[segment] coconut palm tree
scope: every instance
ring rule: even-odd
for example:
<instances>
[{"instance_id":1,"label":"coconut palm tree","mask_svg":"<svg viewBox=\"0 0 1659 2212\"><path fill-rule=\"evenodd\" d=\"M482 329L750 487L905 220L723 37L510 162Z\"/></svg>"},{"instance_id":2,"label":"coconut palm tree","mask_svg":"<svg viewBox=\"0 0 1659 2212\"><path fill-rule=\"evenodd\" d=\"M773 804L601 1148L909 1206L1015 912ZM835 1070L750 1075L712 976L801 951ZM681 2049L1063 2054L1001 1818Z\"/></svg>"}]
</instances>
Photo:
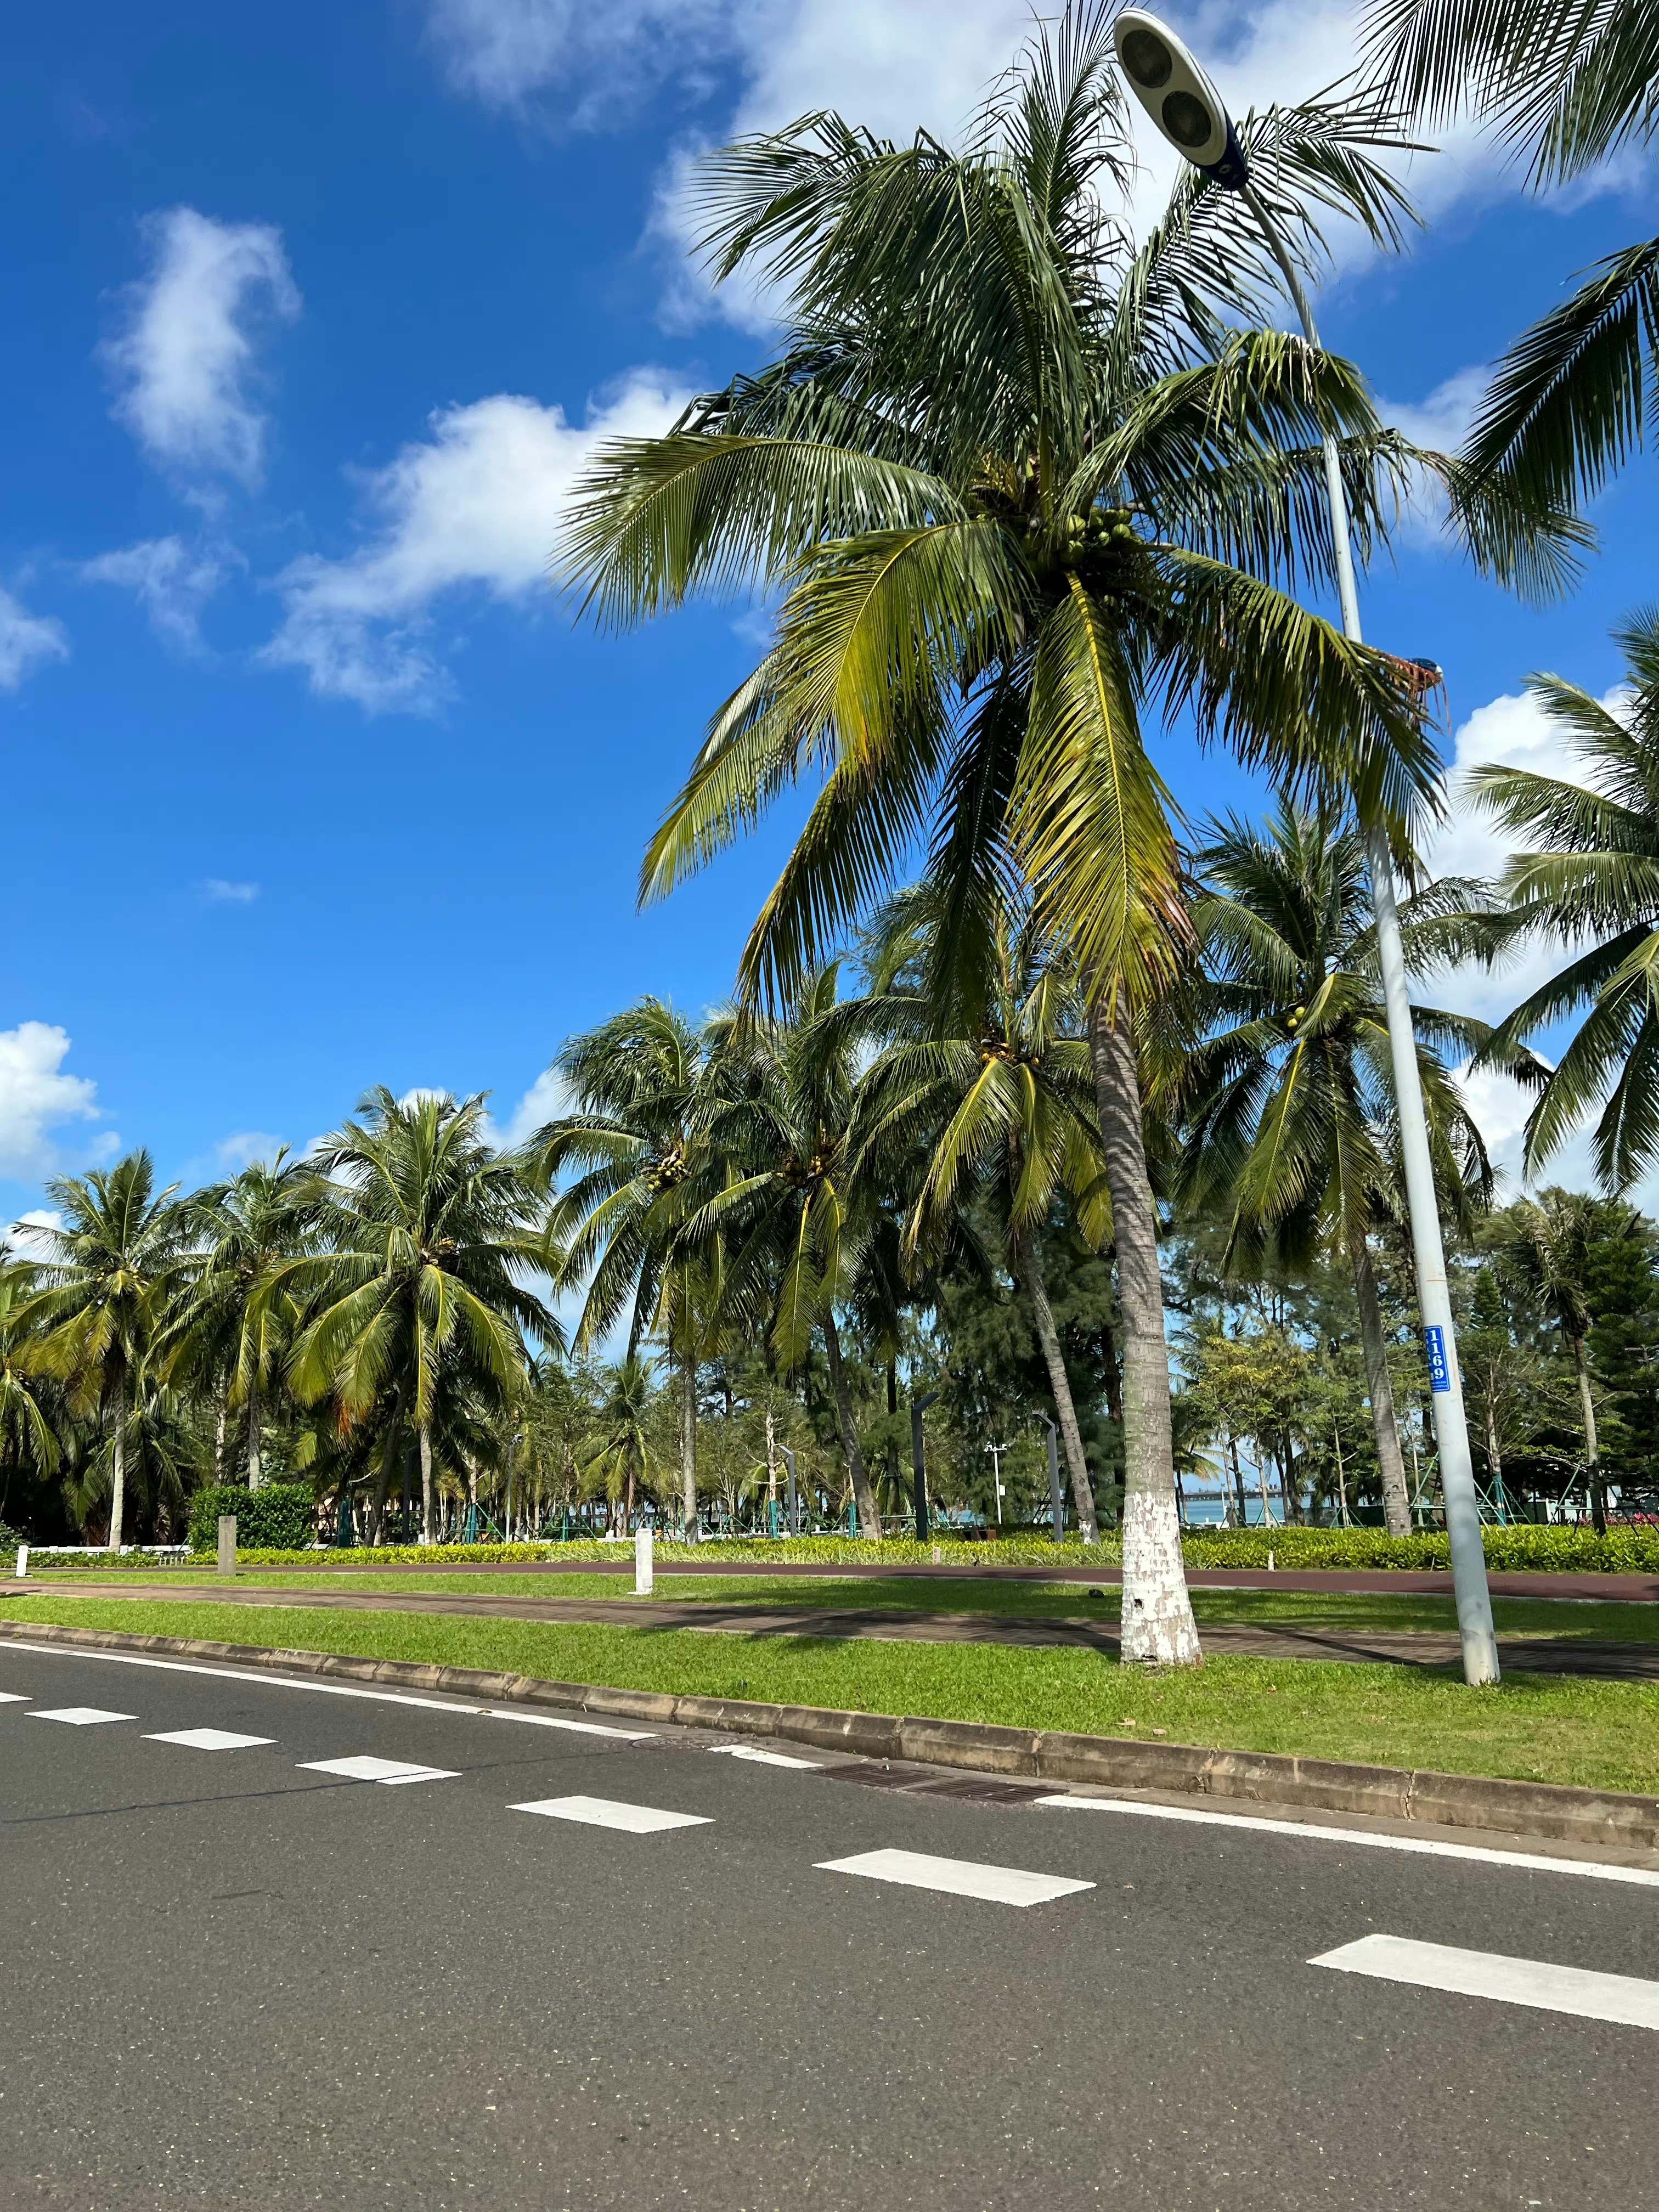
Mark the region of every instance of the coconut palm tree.
<instances>
[{"instance_id":1,"label":"coconut palm tree","mask_svg":"<svg viewBox=\"0 0 1659 2212\"><path fill-rule=\"evenodd\" d=\"M0 1464L5 1470L6 1488L0 1491L0 1520L3 1518L12 1475L21 1469L46 1477L55 1474L63 1455L40 1375L30 1370L32 1338L21 1317L34 1285L34 1268L11 1260L6 1249L0 1244Z\"/></svg>"},{"instance_id":2,"label":"coconut palm tree","mask_svg":"<svg viewBox=\"0 0 1659 2212\"><path fill-rule=\"evenodd\" d=\"M713 1347L719 1256L717 1247L693 1254L681 1242L711 1074L707 1042L662 1000L650 998L566 1043L553 1067L570 1093L573 1110L543 1127L530 1142L544 1176L573 1177L559 1195L551 1231L562 1250L557 1277L562 1286L587 1285L574 1346L582 1353L604 1342L626 1319L629 1355L653 1334L665 1342L678 1377L682 1507L687 1540L697 1540L697 1370Z\"/></svg>"},{"instance_id":3,"label":"coconut palm tree","mask_svg":"<svg viewBox=\"0 0 1659 2212\"><path fill-rule=\"evenodd\" d=\"M1659 1019L1654 990L1659 974L1659 608L1641 609L1613 635L1625 654L1628 686L1613 709L1555 675L1534 674L1527 688L1576 757L1583 781L1554 778L1498 763L1473 769L1469 793L1515 838L1531 844L1511 856L1498 885L1509 902L1504 941L1540 936L1573 948L1575 957L1497 1027L1486 1056L1504 1065L1540 1030L1583 1012L1582 1024L1546 1081L1526 1127L1524 1164L1529 1179L1599 1103L1593 1146L1598 1175L1609 1193L1625 1189L1659 1156Z\"/></svg>"},{"instance_id":4,"label":"coconut palm tree","mask_svg":"<svg viewBox=\"0 0 1659 2212\"><path fill-rule=\"evenodd\" d=\"M1518 156L1528 158L1530 183L1539 191L1569 182L1621 149L1650 142L1659 122L1659 43L1650 0L1374 0L1367 36L1376 70L1394 96L1432 124L1465 112L1494 125ZM1659 237L1625 248L1602 260L1568 298L1522 334L1499 362L1464 449L1454 498L1477 498L1500 479L1540 512L1585 501L1640 441L1659 364Z\"/></svg>"},{"instance_id":5,"label":"coconut palm tree","mask_svg":"<svg viewBox=\"0 0 1659 2212\"><path fill-rule=\"evenodd\" d=\"M817 767L827 781L744 954L741 990L789 999L921 839L954 882L969 887L1015 864L1089 984L1091 1041L1124 1327L1126 1644L1129 1656L1194 1662L1200 1656L1179 1558L1156 1221L1142 1136L1136 1031L1177 963L1188 934L1168 797L1141 736L1145 720L1190 709L1202 733L1285 775L1349 777L1396 826L1433 775L1429 745L1393 665L1303 611L1284 587L1332 570L1321 441L1338 436L1362 550L1377 539L1410 451L1378 425L1356 372L1297 339L1233 323L1267 301L1273 278L1262 236L1231 197L1189 173L1143 246L1105 211L1131 170L1105 7L1083 4L1037 34L957 154L925 136L901 149L827 114L731 149L705 173L709 249L718 277L744 270L772 285L790 319L778 361L697 404L672 435L605 448L578 497L562 561L599 620L632 623L708 588L752 586L781 599L771 650L725 707L645 859L643 895L659 896L750 825L782 790ZM1245 119L1253 164L1304 252L1314 250L1310 204L1336 205L1391 239L1401 203L1370 152L1382 137L1374 112L1318 106Z\"/></svg>"},{"instance_id":6,"label":"coconut palm tree","mask_svg":"<svg viewBox=\"0 0 1659 2212\"><path fill-rule=\"evenodd\" d=\"M253 1162L234 1178L206 1187L184 1203L191 1231L201 1249L201 1262L162 1347L167 1376L210 1382L219 1395L222 1409L246 1408L246 1479L250 1491L261 1485L261 1414L273 1389L278 1387L301 1312L293 1298L276 1302L258 1295L270 1270L300 1254L310 1240L310 1194L316 1174L308 1164L293 1161L283 1146L271 1163Z\"/></svg>"},{"instance_id":7,"label":"coconut palm tree","mask_svg":"<svg viewBox=\"0 0 1659 2212\"><path fill-rule=\"evenodd\" d=\"M1600 1534L1607 1528L1606 1485L1601 1474L1598 1434L1586 1343L1593 1318L1586 1292L1590 1245L1607 1232L1607 1206L1583 1194L1551 1188L1535 1200L1522 1199L1505 1211L1504 1255L1513 1273L1532 1292L1557 1323L1576 1376L1584 1442L1584 1468L1594 1524ZM1629 1208L1620 1208L1626 1233L1633 1233L1638 1218Z\"/></svg>"},{"instance_id":8,"label":"coconut palm tree","mask_svg":"<svg viewBox=\"0 0 1659 2212\"><path fill-rule=\"evenodd\" d=\"M118 1552L124 1534L128 1451L135 1397L169 1316L169 1304L189 1268L190 1222L173 1199L177 1184L155 1192L152 1158L141 1148L106 1170L55 1179L46 1193L61 1221L31 1230L46 1253L36 1289L24 1300L17 1318L23 1328L37 1334L29 1364L67 1383L71 1406L96 1415L108 1441L110 1476L109 1549Z\"/></svg>"},{"instance_id":9,"label":"coconut palm tree","mask_svg":"<svg viewBox=\"0 0 1659 2212\"><path fill-rule=\"evenodd\" d=\"M585 1473L597 1474L604 1483L606 1498L623 1507L624 1531L632 1524L636 1489L647 1487L657 1462L651 1439L651 1413L655 1392L650 1365L633 1352L602 1372L602 1397L594 1414L594 1428L579 1449L578 1464Z\"/></svg>"},{"instance_id":10,"label":"coconut palm tree","mask_svg":"<svg viewBox=\"0 0 1659 2212\"><path fill-rule=\"evenodd\" d=\"M412 1429L419 1446L423 1542L432 1540L434 1522L434 1431L469 1420L472 1403L499 1411L508 1404L525 1368L526 1336L553 1346L562 1343L557 1322L522 1279L550 1261L538 1183L525 1155L495 1151L486 1139L484 1098L420 1094L401 1102L383 1086L368 1094L354 1119L313 1150L316 1182L309 1194L319 1249L270 1268L253 1299L256 1309L297 1297L310 1315L289 1355L288 1382L303 1404L330 1401L343 1433L372 1419L380 1425L381 1442L371 1540L378 1543L390 1474Z\"/></svg>"},{"instance_id":11,"label":"coconut palm tree","mask_svg":"<svg viewBox=\"0 0 1659 2212\"><path fill-rule=\"evenodd\" d=\"M921 1144L925 1163L903 1237L907 1255L950 1234L975 1192L988 1199L1006 1236L1012 1273L1025 1291L1050 1386L1084 1541L1097 1540L1097 1519L1076 1411L1036 1238L1062 1188L1071 1194L1086 1237L1101 1245L1110 1235L1091 1054L1073 981L1029 916L1000 908L984 935L984 963L975 977L939 973L934 963L939 901L932 885L896 900L872 933L872 994L860 1006L860 1026L888 1041L860 1085L860 1146L873 1157Z\"/></svg>"},{"instance_id":12,"label":"coconut palm tree","mask_svg":"<svg viewBox=\"0 0 1659 2212\"><path fill-rule=\"evenodd\" d=\"M1410 1534L1410 1508L1370 1240L1379 1222L1403 1218L1401 1177L1395 1156L1392 1068L1363 836L1352 822L1327 808L1301 809L1285 802L1261 829L1232 817L1216 823L1194 861L1200 882L1192 913L1205 957L1198 1017L1208 1032L1189 1055L1182 1080L1187 1125L1180 1192L1186 1209L1231 1217L1229 1255L1271 1244L1293 1261L1326 1247L1352 1270L1388 1529L1396 1536ZM1483 1142L1437 1049L1468 1060L1491 1042L1488 1025L1435 1007L1413 1006L1419 1073L1443 1206L1461 1216L1489 1195L1492 1176ZM1487 945L1480 886L1450 880L1425 888L1401 908L1407 966L1417 974Z\"/></svg>"},{"instance_id":13,"label":"coconut palm tree","mask_svg":"<svg viewBox=\"0 0 1659 2212\"><path fill-rule=\"evenodd\" d=\"M883 1524L858 1434L836 1311L853 1295L877 1224L879 1193L859 1158L855 1138L859 1037L858 1009L838 1003L839 963L832 962L808 975L784 1013L774 1017L721 1015L710 1023L710 1051L719 1072L701 1127L700 1171L683 1237L688 1253L721 1255L721 1307L733 1332L762 1326L781 1370L797 1374L808 1364L815 1334L823 1340L844 1456L863 1534L879 1539Z\"/></svg>"}]
</instances>

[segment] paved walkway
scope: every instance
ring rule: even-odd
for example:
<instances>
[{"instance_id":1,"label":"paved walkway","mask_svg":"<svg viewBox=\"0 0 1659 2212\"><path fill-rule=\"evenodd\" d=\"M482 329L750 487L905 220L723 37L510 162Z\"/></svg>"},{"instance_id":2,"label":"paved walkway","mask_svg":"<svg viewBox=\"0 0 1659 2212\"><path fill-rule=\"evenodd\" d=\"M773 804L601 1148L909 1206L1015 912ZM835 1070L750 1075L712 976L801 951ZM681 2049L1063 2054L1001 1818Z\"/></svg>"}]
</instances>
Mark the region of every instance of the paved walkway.
<instances>
[{"instance_id":1,"label":"paved walkway","mask_svg":"<svg viewBox=\"0 0 1659 2212\"><path fill-rule=\"evenodd\" d=\"M972 1565L911 1564L726 1561L710 1546L706 1563L657 1559L656 1576L800 1577L809 1579L921 1579L1118 1586L1122 1574L1116 1565ZM1192 1588L1279 1589L1356 1594L1454 1595L1449 1571L1188 1569L1187 1580ZM534 1575L634 1575L633 1547L618 1545L615 1559L495 1563L380 1563L366 1552L319 1556L316 1565L276 1567L245 1566L239 1571L246 1577L289 1576L297 1572L362 1575L425 1573L490 1577ZM1601 1601L1659 1602L1659 1575L1500 1571L1487 1577L1492 1595ZM50 1571L52 1560L42 1557L37 1565Z\"/></svg>"},{"instance_id":2,"label":"paved walkway","mask_svg":"<svg viewBox=\"0 0 1659 2212\"><path fill-rule=\"evenodd\" d=\"M234 1584L128 1583L112 1594L108 1582L40 1584L0 1583L0 1596L43 1594L329 1609L413 1613L779 1637L986 1644L1006 1647L1091 1649L1115 1656L1120 1644L1116 1624L1000 1616L670 1600L542 1598L491 1594L283 1589ZM1222 1624L1204 1626L1201 1638L1207 1651L1261 1657L1451 1666L1460 1656L1456 1634L1437 1632L1349 1631ZM1501 1662L1508 1669L1659 1681L1659 1644L1540 1637L1499 1640Z\"/></svg>"}]
</instances>

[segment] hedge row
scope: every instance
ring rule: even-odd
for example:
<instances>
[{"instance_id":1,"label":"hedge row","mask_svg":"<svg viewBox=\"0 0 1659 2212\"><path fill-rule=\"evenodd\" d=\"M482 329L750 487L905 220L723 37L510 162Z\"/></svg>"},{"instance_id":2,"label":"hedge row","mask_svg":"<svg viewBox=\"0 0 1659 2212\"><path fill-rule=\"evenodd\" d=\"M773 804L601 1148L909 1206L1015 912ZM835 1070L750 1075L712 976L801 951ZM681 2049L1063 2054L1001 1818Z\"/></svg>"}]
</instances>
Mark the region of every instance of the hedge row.
<instances>
[{"instance_id":1,"label":"hedge row","mask_svg":"<svg viewBox=\"0 0 1659 2212\"><path fill-rule=\"evenodd\" d=\"M1115 1536L1088 1550L1074 1537L1060 1546L1036 1536L1012 1536L987 1542L942 1538L937 1545L922 1546L908 1537L884 1540L825 1537L776 1540L715 1540L696 1547L660 1541L655 1549L659 1560L703 1564L714 1573L726 1562L915 1565L932 1561L961 1566L1116 1565L1121 1553ZM1189 1568L1267 1568L1269 1552L1280 1570L1443 1570L1449 1567L1449 1541L1443 1532L1425 1532L1395 1540L1378 1529L1257 1528L1188 1532L1182 1548ZM254 1493L232 1489L199 1493L191 1522L192 1544L201 1553L216 1550L218 1512L235 1511L239 1523L239 1557L247 1565L347 1565L355 1554L307 1547L316 1511L304 1486L270 1486ZM1496 1571L1659 1573L1659 1528L1614 1528L1601 1538L1587 1527L1522 1525L1483 1531L1487 1564ZM441 1568L449 1565L550 1563L572 1567L630 1556L626 1545L586 1540L569 1543L381 1547L371 1555L376 1564ZM299 1538L264 1517L297 1514L303 1499L306 1527ZM125 1565L153 1572L155 1564L134 1559Z\"/></svg>"},{"instance_id":2,"label":"hedge row","mask_svg":"<svg viewBox=\"0 0 1659 2212\"><path fill-rule=\"evenodd\" d=\"M216 1552L218 1522L222 1516L235 1516L239 1552L259 1547L279 1552L302 1552L315 1540L319 1515L316 1498L309 1485L271 1483L254 1491L232 1485L211 1486L197 1492L191 1499L187 1538L193 1551Z\"/></svg>"}]
</instances>

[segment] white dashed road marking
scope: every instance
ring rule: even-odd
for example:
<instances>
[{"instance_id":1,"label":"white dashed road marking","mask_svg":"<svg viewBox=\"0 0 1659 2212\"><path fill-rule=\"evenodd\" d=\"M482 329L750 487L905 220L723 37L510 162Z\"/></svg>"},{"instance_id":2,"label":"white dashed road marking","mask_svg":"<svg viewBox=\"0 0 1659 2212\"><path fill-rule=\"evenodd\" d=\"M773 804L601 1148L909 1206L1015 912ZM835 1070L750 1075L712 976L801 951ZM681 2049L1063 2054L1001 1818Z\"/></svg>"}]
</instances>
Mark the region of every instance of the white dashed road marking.
<instances>
[{"instance_id":1,"label":"white dashed road marking","mask_svg":"<svg viewBox=\"0 0 1659 2212\"><path fill-rule=\"evenodd\" d=\"M803 1771L820 1771L823 1763L744 1745L722 1745L709 1747L712 1751L748 1762L762 1764L779 1768Z\"/></svg>"},{"instance_id":2,"label":"white dashed road marking","mask_svg":"<svg viewBox=\"0 0 1659 2212\"><path fill-rule=\"evenodd\" d=\"M86 1706L73 1706L59 1709L44 1710L37 1709L28 1713L26 1717L55 1721L75 1726L89 1726L105 1723L136 1720L137 1716Z\"/></svg>"},{"instance_id":3,"label":"white dashed road marking","mask_svg":"<svg viewBox=\"0 0 1659 2212\"><path fill-rule=\"evenodd\" d=\"M1025 1907L1097 1887L1091 1881L887 1848L817 1864L820 1870L836 1871L902 1885Z\"/></svg>"},{"instance_id":4,"label":"white dashed road marking","mask_svg":"<svg viewBox=\"0 0 1659 2212\"><path fill-rule=\"evenodd\" d=\"M1640 1886L1659 1887L1659 1870L1564 1858L1534 1853L1326 1825L1171 1806L1150 1802L1091 1797L1059 1793L1036 1798L1032 1802L1040 1808L1109 1813L1244 1830L1306 1840L1335 1842L1410 1854L1460 1859L1520 1869L1564 1874Z\"/></svg>"},{"instance_id":5,"label":"white dashed road marking","mask_svg":"<svg viewBox=\"0 0 1659 2212\"><path fill-rule=\"evenodd\" d=\"M224 1751L274 1744L278 1740L208 1728L148 1735L143 1740L210 1752Z\"/></svg>"},{"instance_id":6,"label":"white dashed road marking","mask_svg":"<svg viewBox=\"0 0 1659 2212\"><path fill-rule=\"evenodd\" d=\"M7 1692L0 1692L0 1703L30 1703L30 1698L23 1693Z\"/></svg>"},{"instance_id":7,"label":"white dashed road marking","mask_svg":"<svg viewBox=\"0 0 1659 2212\"><path fill-rule=\"evenodd\" d=\"M459 1778L459 1771L440 1769L365 1754L300 1764L296 1771L312 1771L349 1779L393 1785L440 1778Z\"/></svg>"},{"instance_id":8,"label":"white dashed road marking","mask_svg":"<svg viewBox=\"0 0 1659 2212\"><path fill-rule=\"evenodd\" d=\"M508 1808L635 1834L641 1834L711 1823L708 1817L580 1795L515 1804Z\"/></svg>"},{"instance_id":9,"label":"white dashed road marking","mask_svg":"<svg viewBox=\"0 0 1659 2212\"><path fill-rule=\"evenodd\" d=\"M1311 1960L1309 1964L1447 1992L1485 1998L1636 2027L1659 2031L1659 1983L1374 1933Z\"/></svg>"},{"instance_id":10,"label":"white dashed road marking","mask_svg":"<svg viewBox=\"0 0 1659 2212\"><path fill-rule=\"evenodd\" d=\"M631 1729L543 1714L493 1708L481 1709L481 1716L573 1732L632 1741L652 1741L654 1732Z\"/></svg>"}]
</instances>

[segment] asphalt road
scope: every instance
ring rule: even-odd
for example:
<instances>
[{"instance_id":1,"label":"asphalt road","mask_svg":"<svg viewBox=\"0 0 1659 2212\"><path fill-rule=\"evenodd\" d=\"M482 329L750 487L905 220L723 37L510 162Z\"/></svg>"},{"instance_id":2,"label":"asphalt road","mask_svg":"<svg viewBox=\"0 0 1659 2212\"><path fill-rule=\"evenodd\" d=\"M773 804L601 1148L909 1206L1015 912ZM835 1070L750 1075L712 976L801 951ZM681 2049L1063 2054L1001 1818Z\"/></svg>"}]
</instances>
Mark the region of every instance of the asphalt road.
<instances>
[{"instance_id":1,"label":"asphalt road","mask_svg":"<svg viewBox=\"0 0 1659 2212\"><path fill-rule=\"evenodd\" d=\"M1651 2010L1659 1970L1659 1888L1231 1825L1038 1805L1026 1788L839 1763L810 1771L737 1759L690 1733L633 1741L393 1694L0 1645L0 1818L6 1968L0 2052L0 2207L65 2212L580 2207L763 2212L764 2208L1133 2208L1133 2212L1497 2208L1647 2212L1659 2173L1655 2031L1310 1963L1334 1948L1382 1936L1644 1981L1586 2001ZM825 1869L823 1862L890 1850L957 1863L921 1877L1009 1892L1014 1872L1089 1885L1027 1906ZM697 1820L643 1834L512 1808L576 1795ZM364 1756L442 1771L394 1786L314 1771L307 1763ZM149 1739L204 1728L271 1740L218 1751ZM77 1706L132 1717L76 1726L44 1716Z\"/></svg>"}]
</instances>

